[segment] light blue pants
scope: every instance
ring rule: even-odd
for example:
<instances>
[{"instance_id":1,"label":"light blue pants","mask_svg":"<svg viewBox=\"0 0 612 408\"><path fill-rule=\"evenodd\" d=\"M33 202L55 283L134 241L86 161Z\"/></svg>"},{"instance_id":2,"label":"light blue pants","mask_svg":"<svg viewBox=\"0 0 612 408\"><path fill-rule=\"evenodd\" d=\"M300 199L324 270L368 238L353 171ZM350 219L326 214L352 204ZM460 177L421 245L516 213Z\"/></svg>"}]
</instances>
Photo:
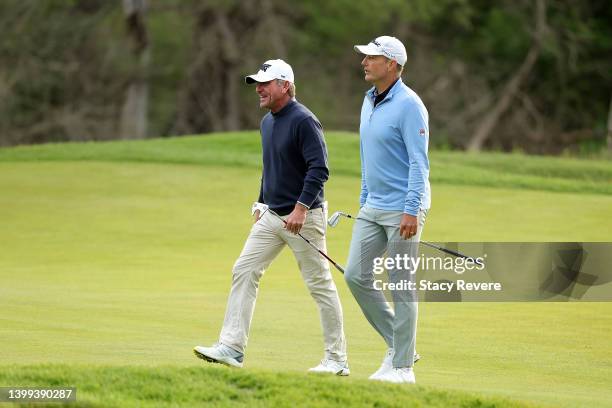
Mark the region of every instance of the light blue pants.
<instances>
[{"instance_id":1,"label":"light blue pants","mask_svg":"<svg viewBox=\"0 0 612 408\"><path fill-rule=\"evenodd\" d=\"M393 367L412 367L415 352L418 304L415 291L391 290L394 308L389 304L380 288L380 282L375 284L375 280L382 279L383 275L374 274L375 259L382 257L397 259L397 254L404 260L411 257L415 259L418 255L418 245L425 221L427 211L420 211L418 215L418 233L409 240L402 239L399 234L399 226L403 213L399 211L386 211L363 206L355 221L345 276L348 285L368 321L383 338L389 347L395 350ZM405 280L414 281L414 271L410 267L411 263L402 262L399 268L387 269L388 281L395 283Z\"/></svg>"}]
</instances>

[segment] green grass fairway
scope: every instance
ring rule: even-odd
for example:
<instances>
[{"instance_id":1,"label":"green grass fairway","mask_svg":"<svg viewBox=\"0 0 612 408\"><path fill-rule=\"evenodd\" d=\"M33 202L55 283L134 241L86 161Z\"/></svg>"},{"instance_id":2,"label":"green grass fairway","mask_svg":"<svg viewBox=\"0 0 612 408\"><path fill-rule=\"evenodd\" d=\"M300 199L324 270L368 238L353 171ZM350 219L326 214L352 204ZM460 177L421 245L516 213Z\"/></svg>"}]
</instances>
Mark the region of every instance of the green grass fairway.
<instances>
[{"instance_id":1,"label":"green grass fairway","mask_svg":"<svg viewBox=\"0 0 612 408\"><path fill-rule=\"evenodd\" d=\"M0 385L77 385L82 406L148 406L257 405L382 406L520 406L524 403L549 406L612 406L612 303L508 303L420 304L418 351L424 357L415 368L419 387L382 386L365 380L379 365L385 348L363 317L340 275L334 272L343 304L351 370L351 378L314 378L303 373L323 356L317 309L300 279L292 254L286 249L267 271L261 285L244 371L207 365L192 356L192 346L215 342L222 322L233 265L251 225L250 207L258 192L260 174L259 143L256 131L236 134L145 141L34 146L0 150ZM432 152L433 206L422 238L433 241L610 241L612 226L612 163L600 161L491 154L471 155L447 152ZM356 212L359 187L358 140L351 134L328 133L332 177L326 188L331 211ZM351 230L349 222L328 232L329 254L345 264Z\"/></svg>"},{"instance_id":2,"label":"green grass fairway","mask_svg":"<svg viewBox=\"0 0 612 408\"><path fill-rule=\"evenodd\" d=\"M0 382L43 383L50 385L68 384L80 384L77 393L77 406L106 408L115 406L140 407L214 407L237 406L260 407L355 407L447 407L502 408L528 407L533 405L500 398L488 397L457 391L449 391L431 387L413 386L408 393L404 387L370 382L362 379L346 378L341 379L292 373L283 371L233 370L217 366L159 366L152 368L125 366L110 367L67 365L45 365L32 367L9 367L0 373ZM48 404L49 408L58 404ZM75 407L73 403L65 407Z\"/></svg>"}]
</instances>

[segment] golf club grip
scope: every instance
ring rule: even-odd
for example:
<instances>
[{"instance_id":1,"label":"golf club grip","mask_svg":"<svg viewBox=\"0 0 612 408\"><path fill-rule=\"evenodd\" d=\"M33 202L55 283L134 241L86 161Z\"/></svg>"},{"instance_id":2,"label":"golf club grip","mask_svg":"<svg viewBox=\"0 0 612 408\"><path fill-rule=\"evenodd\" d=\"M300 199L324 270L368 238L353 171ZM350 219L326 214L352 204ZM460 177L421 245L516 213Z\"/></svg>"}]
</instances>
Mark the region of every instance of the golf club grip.
<instances>
[{"instance_id":1,"label":"golf club grip","mask_svg":"<svg viewBox=\"0 0 612 408\"><path fill-rule=\"evenodd\" d=\"M439 249L446 253L453 255L457 257L464 258L468 259L469 257L462 254L449 249L443 248L439 248Z\"/></svg>"},{"instance_id":2,"label":"golf club grip","mask_svg":"<svg viewBox=\"0 0 612 408\"><path fill-rule=\"evenodd\" d=\"M431 247L439 250L446 253L453 255L457 257L465 258L469 258L468 257L455 251L439 246L430 243L425 241L420 241L424 244Z\"/></svg>"},{"instance_id":3,"label":"golf club grip","mask_svg":"<svg viewBox=\"0 0 612 408\"><path fill-rule=\"evenodd\" d=\"M428 242L424 241L421 241L422 243L446 253L458 257L473 261L474 262L479 265L481 264L479 261L471 257L452 250L443 247L437 246Z\"/></svg>"}]
</instances>

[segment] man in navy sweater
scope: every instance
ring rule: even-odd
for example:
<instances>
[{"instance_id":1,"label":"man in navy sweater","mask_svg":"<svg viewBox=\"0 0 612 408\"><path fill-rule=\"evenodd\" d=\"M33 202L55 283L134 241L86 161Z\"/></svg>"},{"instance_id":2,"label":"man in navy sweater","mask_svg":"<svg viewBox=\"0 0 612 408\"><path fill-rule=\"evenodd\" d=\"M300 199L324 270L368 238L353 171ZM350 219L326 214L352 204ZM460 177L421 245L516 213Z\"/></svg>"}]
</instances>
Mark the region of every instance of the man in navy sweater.
<instances>
[{"instance_id":1,"label":"man in navy sweater","mask_svg":"<svg viewBox=\"0 0 612 408\"><path fill-rule=\"evenodd\" d=\"M215 362L241 368L260 280L266 268L287 244L292 249L304 280L319 309L325 347L324 357L320 364L308 371L341 375L349 375L341 305L328 263L321 255L298 236L298 231L324 252L326 248L325 236L327 213L323 187L328 178L327 153L321 125L315 115L295 99L294 75L291 66L282 60L269 60L263 64L258 72L245 78L246 84L256 84L260 107L270 110L261 121L261 133L263 152L263 171L259 197L254 210L255 221L242 251L234 266L232 283L223 326L218 343L210 347L196 346L194 350L196 356L210 362ZM282 220L275 216L272 211L279 215Z\"/></svg>"}]
</instances>

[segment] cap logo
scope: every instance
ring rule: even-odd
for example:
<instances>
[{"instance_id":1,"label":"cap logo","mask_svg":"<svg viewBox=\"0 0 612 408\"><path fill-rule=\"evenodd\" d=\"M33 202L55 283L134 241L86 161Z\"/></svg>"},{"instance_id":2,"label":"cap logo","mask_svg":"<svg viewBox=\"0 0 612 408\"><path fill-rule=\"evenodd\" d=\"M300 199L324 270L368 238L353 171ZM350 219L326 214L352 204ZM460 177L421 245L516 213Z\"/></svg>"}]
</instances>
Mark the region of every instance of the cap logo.
<instances>
[{"instance_id":1,"label":"cap logo","mask_svg":"<svg viewBox=\"0 0 612 408\"><path fill-rule=\"evenodd\" d=\"M395 55L391 52L385 47L380 44L376 39L375 39L370 42L380 48L381 52L387 57L390 59L395 59Z\"/></svg>"},{"instance_id":2,"label":"cap logo","mask_svg":"<svg viewBox=\"0 0 612 408\"><path fill-rule=\"evenodd\" d=\"M268 71L266 70L272 66L269 64L262 64L260 68L260 70L261 70L265 72Z\"/></svg>"}]
</instances>

